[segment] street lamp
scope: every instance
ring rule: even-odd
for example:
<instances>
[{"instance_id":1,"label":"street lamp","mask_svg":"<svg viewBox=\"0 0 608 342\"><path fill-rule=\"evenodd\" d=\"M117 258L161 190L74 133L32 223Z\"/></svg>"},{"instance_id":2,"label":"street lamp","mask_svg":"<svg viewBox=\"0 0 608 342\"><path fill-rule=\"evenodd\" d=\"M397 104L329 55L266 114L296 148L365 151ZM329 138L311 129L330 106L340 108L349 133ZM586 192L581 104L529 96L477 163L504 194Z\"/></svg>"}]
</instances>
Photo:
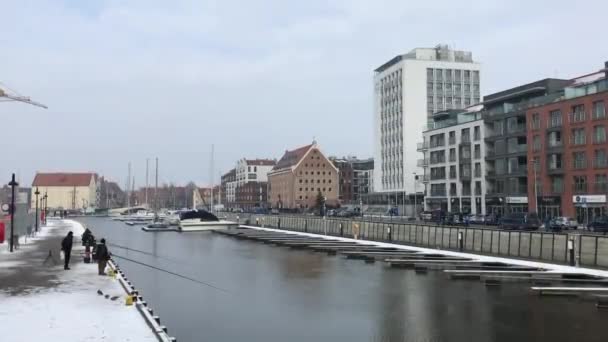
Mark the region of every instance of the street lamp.
<instances>
[{"instance_id":1,"label":"street lamp","mask_svg":"<svg viewBox=\"0 0 608 342\"><path fill-rule=\"evenodd\" d=\"M413 172L414 178L414 216L414 220L416 220L417 214L417 186L418 176L416 172Z\"/></svg>"},{"instance_id":2,"label":"street lamp","mask_svg":"<svg viewBox=\"0 0 608 342\"><path fill-rule=\"evenodd\" d=\"M8 185L12 186L11 187L11 191L12 195L11 200L11 209L10 207L11 219L10 226L11 230L10 237L10 252L12 253L14 249L14 228L15 206L15 188L19 185L16 181L15 179L15 175L13 172L11 179L11 180Z\"/></svg>"},{"instance_id":3,"label":"street lamp","mask_svg":"<svg viewBox=\"0 0 608 342\"><path fill-rule=\"evenodd\" d=\"M46 191L43 197L44 209L43 208L44 216L44 223L46 226L48 214L48 195Z\"/></svg>"},{"instance_id":4,"label":"street lamp","mask_svg":"<svg viewBox=\"0 0 608 342\"><path fill-rule=\"evenodd\" d=\"M36 214L35 229L36 233L38 232L39 228L39 198L40 192L38 188L39 187L36 187L36 191L34 192L35 196L35 203L36 201L35 208L35 216Z\"/></svg>"}]
</instances>

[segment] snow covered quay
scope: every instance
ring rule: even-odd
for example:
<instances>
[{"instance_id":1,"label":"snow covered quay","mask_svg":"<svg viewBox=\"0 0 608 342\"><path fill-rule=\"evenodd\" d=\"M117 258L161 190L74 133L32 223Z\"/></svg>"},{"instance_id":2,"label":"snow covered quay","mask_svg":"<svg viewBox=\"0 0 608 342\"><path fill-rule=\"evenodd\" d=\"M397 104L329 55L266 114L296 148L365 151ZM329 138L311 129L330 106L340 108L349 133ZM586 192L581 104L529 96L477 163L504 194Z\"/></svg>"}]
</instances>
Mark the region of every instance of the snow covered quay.
<instances>
[{"instance_id":1,"label":"snow covered quay","mask_svg":"<svg viewBox=\"0 0 608 342\"><path fill-rule=\"evenodd\" d=\"M14 253L8 253L4 245L0 245L0 325L4 328L2 332L2 340L11 341L34 341L38 340L61 341L171 341L163 328L159 326L141 298L131 305L126 305L126 299L131 291L130 283L124 279L121 271L114 276L99 276L96 263L84 264L84 249L81 245L80 237L84 230L80 223L69 220L48 221L48 225L42 227L37 236L32 237ZM61 241L68 231L74 232L74 240L69 271L64 269L60 255Z\"/></svg>"}]
</instances>

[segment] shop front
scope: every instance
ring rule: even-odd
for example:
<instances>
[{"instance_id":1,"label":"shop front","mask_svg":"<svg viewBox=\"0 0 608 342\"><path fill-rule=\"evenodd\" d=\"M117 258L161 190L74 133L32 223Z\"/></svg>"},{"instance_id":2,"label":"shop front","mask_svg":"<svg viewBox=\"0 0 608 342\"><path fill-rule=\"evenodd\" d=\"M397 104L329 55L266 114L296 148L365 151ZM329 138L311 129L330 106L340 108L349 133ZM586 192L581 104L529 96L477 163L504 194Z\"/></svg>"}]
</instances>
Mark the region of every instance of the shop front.
<instances>
[{"instance_id":1,"label":"shop front","mask_svg":"<svg viewBox=\"0 0 608 342\"><path fill-rule=\"evenodd\" d=\"M447 212L448 210L448 203L447 198L427 198L426 201L427 206L428 210L440 210L443 212Z\"/></svg>"},{"instance_id":2,"label":"shop front","mask_svg":"<svg viewBox=\"0 0 608 342\"><path fill-rule=\"evenodd\" d=\"M606 195L574 195L572 199L575 209L575 217L578 222L585 225L593 221L594 217L606 216Z\"/></svg>"},{"instance_id":3,"label":"shop front","mask_svg":"<svg viewBox=\"0 0 608 342\"><path fill-rule=\"evenodd\" d=\"M492 215L496 217L503 217L504 215L504 202L502 197L486 197L486 211L487 215Z\"/></svg>"},{"instance_id":4,"label":"shop front","mask_svg":"<svg viewBox=\"0 0 608 342\"><path fill-rule=\"evenodd\" d=\"M543 221L547 218L553 218L557 217L562 216L561 203L561 196L540 196L538 199L538 212L539 216Z\"/></svg>"},{"instance_id":5,"label":"shop front","mask_svg":"<svg viewBox=\"0 0 608 342\"><path fill-rule=\"evenodd\" d=\"M511 197L506 197L507 209L507 213L527 213L528 211L528 198L525 196L509 196Z\"/></svg>"}]
</instances>

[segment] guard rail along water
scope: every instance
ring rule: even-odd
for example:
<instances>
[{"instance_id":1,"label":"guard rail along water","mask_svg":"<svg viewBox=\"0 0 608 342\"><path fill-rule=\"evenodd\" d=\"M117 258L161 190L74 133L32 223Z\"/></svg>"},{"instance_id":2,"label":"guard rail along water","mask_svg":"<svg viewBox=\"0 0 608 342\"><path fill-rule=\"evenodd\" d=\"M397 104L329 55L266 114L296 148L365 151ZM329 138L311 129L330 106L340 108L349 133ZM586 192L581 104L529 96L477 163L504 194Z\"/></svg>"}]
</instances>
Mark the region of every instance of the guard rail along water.
<instances>
[{"instance_id":1,"label":"guard rail along water","mask_svg":"<svg viewBox=\"0 0 608 342\"><path fill-rule=\"evenodd\" d=\"M374 222L356 218L352 219L276 215L240 214L228 213L225 218L245 224L296 231L378 241L389 241L396 243L434 248L500 256L592 267L608 268L608 237L595 235L572 234L537 231L509 231L498 229L431 225L408 223Z\"/></svg>"}]
</instances>

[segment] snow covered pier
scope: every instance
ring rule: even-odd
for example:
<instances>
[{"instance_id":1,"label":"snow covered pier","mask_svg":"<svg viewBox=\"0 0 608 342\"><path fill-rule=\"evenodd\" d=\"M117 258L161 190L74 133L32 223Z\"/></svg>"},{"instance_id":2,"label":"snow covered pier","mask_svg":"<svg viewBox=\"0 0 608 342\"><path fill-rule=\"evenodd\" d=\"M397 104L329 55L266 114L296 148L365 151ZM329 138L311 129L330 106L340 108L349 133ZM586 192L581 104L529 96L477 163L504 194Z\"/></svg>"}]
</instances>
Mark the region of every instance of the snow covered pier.
<instances>
[{"instance_id":1,"label":"snow covered pier","mask_svg":"<svg viewBox=\"0 0 608 342\"><path fill-rule=\"evenodd\" d=\"M29 244L23 245L16 253L7 253L0 249L0 315L3 327L2 340L11 341L34 341L39 340L64 341L171 341L164 329L156 329L147 322L146 315L151 313L144 309L146 304L138 301L132 305L126 305L126 299L130 292L120 284L128 284L120 272L114 277L98 275L96 263L87 264L83 263L84 249L81 245L80 236L84 230L81 224L70 220L49 220L48 225L43 227L38 235L29 239ZM74 233L74 241L70 265L71 270L64 270L60 254L60 242L69 230Z\"/></svg>"}]
</instances>

